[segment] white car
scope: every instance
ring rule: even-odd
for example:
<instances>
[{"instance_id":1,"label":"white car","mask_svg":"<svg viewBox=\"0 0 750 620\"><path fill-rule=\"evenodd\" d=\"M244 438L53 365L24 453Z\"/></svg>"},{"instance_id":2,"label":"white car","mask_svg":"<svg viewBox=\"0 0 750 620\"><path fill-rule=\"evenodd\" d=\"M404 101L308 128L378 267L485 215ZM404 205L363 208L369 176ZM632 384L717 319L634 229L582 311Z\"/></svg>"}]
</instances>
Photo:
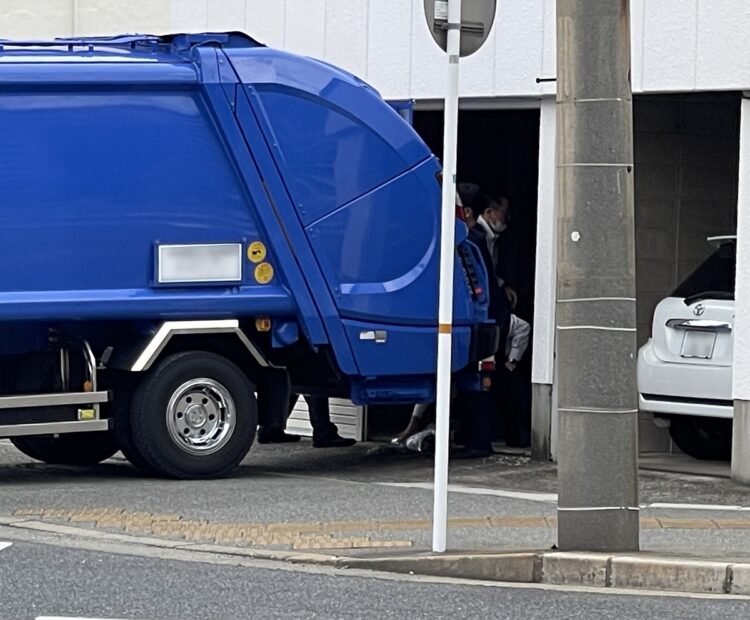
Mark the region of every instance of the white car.
<instances>
[{"instance_id":1,"label":"white car","mask_svg":"<svg viewBox=\"0 0 750 620\"><path fill-rule=\"evenodd\" d=\"M659 303L654 314L651 339L639 350L637 377L640 410L653 412L659 418L668 420L671 438L683 452L699 459L731 459L733 402L732 397L732 378L736 236L708 238L717 249L671 295Z\"/></svg>"}]
</instances>

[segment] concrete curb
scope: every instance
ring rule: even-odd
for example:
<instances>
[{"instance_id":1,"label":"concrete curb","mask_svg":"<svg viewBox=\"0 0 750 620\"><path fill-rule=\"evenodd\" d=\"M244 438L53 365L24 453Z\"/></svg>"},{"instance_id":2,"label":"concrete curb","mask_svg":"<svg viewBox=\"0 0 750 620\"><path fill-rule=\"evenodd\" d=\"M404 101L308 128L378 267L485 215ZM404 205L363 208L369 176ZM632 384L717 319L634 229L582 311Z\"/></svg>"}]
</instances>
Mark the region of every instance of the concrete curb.
<instances>
[{"instance_id":1,"label":"concrete curb","mask_svg":"<svg viewBox=\"0 0 750 620\"><path fill-rule=\"evenodd\" d=\"M725 594L750 596L750 563L686 559L646 554L621 554L566 552L454 552L438 555L428 553L381 557L347 557L317 553L305 553L199 543L113 533L38 521L32 519L0 517L0 526L120 543L285 562L289 563L323 565L343 569L347 568L473 580L513 583L527 583L625 589L640 589L692 593Z\"/></svg>"},{"instance_id":2,"label":"concrete curb","mask_svg":"<svg viewBox=\"0 0 750 620\"><path fill-rule=\"evenodd\" d=\"M626 589L640 589L695 593L750 595L750 564L662 557L645 554L622 554L555 552L489 553L430 555L383 558L346 558L339 561L337 566L391 572L495 581Z\"/></svg>"}]
</instances>

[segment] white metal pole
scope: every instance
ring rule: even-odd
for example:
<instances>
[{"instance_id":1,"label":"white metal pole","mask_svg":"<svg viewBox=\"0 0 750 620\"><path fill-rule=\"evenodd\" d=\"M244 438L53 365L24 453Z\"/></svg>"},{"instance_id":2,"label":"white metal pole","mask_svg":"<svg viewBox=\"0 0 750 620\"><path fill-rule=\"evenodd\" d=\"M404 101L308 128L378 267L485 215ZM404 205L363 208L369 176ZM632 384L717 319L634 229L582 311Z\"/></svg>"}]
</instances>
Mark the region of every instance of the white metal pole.
<instances>
[{"instance_id":1,"label":"white metal pole","mask_svg":"<svg viewBox=\"0 0 750 620\"><path fill-rule=\"evenodd\" d=\"M433 552L443 553L446 549L448 464L449 454L449 426L451 391L451 369L453 302L453 286L455 251L455 227L457 136L461 5L461 0L449 0L447 43L447 86L445 100L441 234L438 347L437 360L436 429L436 442L434 472L433 541Z\"/></svg>"}]
</instances>

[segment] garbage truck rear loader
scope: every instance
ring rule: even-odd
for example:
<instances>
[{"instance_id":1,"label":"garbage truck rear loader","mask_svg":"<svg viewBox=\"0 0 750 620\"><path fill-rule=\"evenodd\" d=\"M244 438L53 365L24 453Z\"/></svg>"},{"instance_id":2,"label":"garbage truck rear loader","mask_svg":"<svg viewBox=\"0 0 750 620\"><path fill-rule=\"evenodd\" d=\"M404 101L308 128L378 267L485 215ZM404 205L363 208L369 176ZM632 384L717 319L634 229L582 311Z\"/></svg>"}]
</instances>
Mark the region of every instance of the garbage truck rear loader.
<instances>
[{"instance_id":1,"label":"garbage truck rear loader","mask_svg":"<svg viewBox=\"0 0 750 620\"><path fill-rule=\"evenodd\" d=\"M424 402L434 397L440 184L440 164L410 127L371 87L349 74L324 63L270 49L241 34L154 36L0 43L0 301L0 432L30 456L50 463L97 463L121 449L136 466L169 477L194 478L224 475L239 463L253 443L257 423L256 394L282 372L298 391L344 397L365 404ZM466 228L460 225L456 240L453 367L457 384L476 382L478 361L495 352L498 329L487 320L487 276L476 248L466 240Z\"/></svg>"}]
</instances>

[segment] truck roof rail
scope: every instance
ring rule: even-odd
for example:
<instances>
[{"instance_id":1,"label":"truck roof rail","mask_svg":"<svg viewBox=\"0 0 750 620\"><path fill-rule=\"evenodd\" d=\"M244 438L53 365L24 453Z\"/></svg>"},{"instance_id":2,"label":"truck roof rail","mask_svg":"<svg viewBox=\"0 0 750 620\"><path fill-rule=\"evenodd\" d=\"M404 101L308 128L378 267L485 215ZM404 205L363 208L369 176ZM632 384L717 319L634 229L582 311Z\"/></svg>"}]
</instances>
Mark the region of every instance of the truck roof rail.
<instances>
[{"instance_id":1,"label":"truck roof rail","mask_svg":"<svg viewBox=\"0 0 750 620\"><path fill-rule=\"evenodd\" d=\"M130 51L139 46L149 46L168 45L173 46L178 50L186 50L199 45L216 44L226 47L255 47L263 45L250 36L240 32L225 32L221 33L185 33L162 35L140 34L128 34L109 36L64 37L51 39L25 40L0 39L0 54L8 48L26 48L30 47L45 48L62 47L71 52L74 48L87 47L112 47Z\"/></svg>"}]
</instances>

